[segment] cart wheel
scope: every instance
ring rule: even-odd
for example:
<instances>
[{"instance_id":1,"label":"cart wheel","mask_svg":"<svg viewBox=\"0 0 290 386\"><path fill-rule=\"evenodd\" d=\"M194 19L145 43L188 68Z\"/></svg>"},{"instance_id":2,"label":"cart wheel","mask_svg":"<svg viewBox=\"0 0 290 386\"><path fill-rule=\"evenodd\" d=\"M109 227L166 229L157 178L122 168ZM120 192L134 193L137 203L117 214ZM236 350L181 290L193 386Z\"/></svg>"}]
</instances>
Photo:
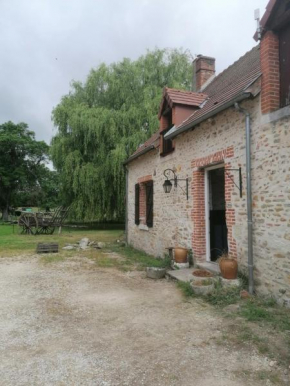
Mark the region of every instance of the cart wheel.
<instances>
[{"instance_id":1,"label":"cart wheel","mask_svg":"<svg viewBox=\"0 0 290 386\"><path fill-rule=\"evenodd\" d=\"M24 234L29 234L34 235L36 234L37 224L37 220L34 214L30 213L22 213L18 220L19 229L19 233Z\"/></svg>"}]
</instances>

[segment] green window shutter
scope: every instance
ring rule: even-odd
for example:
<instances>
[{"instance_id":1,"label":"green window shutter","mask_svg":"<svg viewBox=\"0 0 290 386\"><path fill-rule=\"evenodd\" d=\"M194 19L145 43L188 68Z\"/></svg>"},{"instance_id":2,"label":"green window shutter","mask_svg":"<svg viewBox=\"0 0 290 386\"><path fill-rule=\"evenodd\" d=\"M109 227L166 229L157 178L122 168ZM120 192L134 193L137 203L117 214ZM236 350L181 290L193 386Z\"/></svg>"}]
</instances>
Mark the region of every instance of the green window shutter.
<instances>
[{"instance_id":1,"label":"green window shutter","mask_svg":"<svg viewBox=\"0 0 290 386\"><path fill-rule=\"evenodd\" d=\"M136 184L135 187L135 224L138 225L139 225L140 221L140 204L139 206L140 198L140 188L139 184Z\"/></svg>"},{"instance_id":2,"label":"green window shutter","mask_svg":"<svg viewBox=\"0 0 290 386\"><path fill-rule=\"evenodd\" d=\"M153 181L151 181L146 184L146 223L148 227L153 227Z\"/></svg>"}]
</instances>

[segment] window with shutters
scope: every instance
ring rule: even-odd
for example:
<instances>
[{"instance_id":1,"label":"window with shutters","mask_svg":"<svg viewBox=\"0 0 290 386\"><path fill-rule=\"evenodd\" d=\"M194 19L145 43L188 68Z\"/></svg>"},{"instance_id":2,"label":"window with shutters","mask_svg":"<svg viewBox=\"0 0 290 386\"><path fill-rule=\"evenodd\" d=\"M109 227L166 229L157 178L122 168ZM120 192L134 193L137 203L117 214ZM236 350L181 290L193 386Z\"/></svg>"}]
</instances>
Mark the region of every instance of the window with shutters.
<instances>
[{"instance_id":1,"label":"window with shutters","mask_svg":"<svg viewBox=\"0 0 290 386\"><path fill-rule=\"evenodd\" d=\"M153 227L153 181L150 181L145 184L146 190L146 225L149 227Z\"/></svg>"},{"instance_id":2,"label":"window with shutters","mask_svg":"<svg viewBox=\"0 0 290 386\"><path fill-rule=\"evenodd\" d=\"M135 187L135 224L138 225L139 225L140 221L140 188L139 184L136 184Z\"/></svg>"},{"instance_id":3,"label":"window with shutters","mask_svg":"<svg viewBox=\"0 0 290 386\"><path fill-rule=\"evenodd\" d=\"M137 184L135 186L135 225L141 225L143 230L145 225L148 227L153 227L153 182L154 181L150 180L143 183Z\"/></svg>"}]
</instances>

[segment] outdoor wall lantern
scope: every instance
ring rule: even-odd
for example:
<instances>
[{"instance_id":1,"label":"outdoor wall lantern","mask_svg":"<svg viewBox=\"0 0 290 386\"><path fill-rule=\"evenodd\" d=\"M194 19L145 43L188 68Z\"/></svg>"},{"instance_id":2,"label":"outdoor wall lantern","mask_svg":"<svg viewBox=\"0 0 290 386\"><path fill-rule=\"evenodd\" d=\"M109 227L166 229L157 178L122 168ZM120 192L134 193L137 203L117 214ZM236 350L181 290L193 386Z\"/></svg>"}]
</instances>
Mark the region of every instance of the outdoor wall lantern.
<instances>
[{"instance_id":1,"label":"outdoor wall lantern","mask_svg":"<svg viewBox=\"0 0 290 386\"><path fill-rule=\"evenodd\" d=\"M166 179L163 185L164 192L166 193L170 193L172 188L172 187L174 183L174 187L175 187L179 186L186 195L188 201L188 178L184 179L178 179L173 169L166 169L164 172L164 177L165 175ZM185 190L177 183L180 181L186 181L186 190ZM170 174L173 174L173 178L170 179ZM174 181L172 185L172 182L170 181Z\"/></svg>"}]
</instances>

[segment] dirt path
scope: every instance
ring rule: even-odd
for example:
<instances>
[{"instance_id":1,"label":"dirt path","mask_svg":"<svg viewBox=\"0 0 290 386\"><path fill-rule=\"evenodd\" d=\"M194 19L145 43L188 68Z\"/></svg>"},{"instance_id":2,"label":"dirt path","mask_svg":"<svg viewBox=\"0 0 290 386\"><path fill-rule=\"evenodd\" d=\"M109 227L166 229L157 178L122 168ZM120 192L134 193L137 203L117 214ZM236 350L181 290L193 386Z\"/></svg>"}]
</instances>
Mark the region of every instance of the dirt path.
<instances>
[{"instance_id":1,"label":"dirt path","mask_svg":"<svg viewBox=\"0 0 290 386\"><path fill-rule=\"evenodd\" d=\"M45 265L36 257L26 259L0 259L0 385L10 386L27 385L160 385L229 386L272 385L268 379L247 380L246 376L271 371L268 359L253 352L238 350L220 344L222 334L223 320L211 307L195 300L185 302L175 284L166 280L154 281L145 278L143 273L135 272L125 273L112 269L101 269L85 258Z\"/></svg>"}]
</instances>

